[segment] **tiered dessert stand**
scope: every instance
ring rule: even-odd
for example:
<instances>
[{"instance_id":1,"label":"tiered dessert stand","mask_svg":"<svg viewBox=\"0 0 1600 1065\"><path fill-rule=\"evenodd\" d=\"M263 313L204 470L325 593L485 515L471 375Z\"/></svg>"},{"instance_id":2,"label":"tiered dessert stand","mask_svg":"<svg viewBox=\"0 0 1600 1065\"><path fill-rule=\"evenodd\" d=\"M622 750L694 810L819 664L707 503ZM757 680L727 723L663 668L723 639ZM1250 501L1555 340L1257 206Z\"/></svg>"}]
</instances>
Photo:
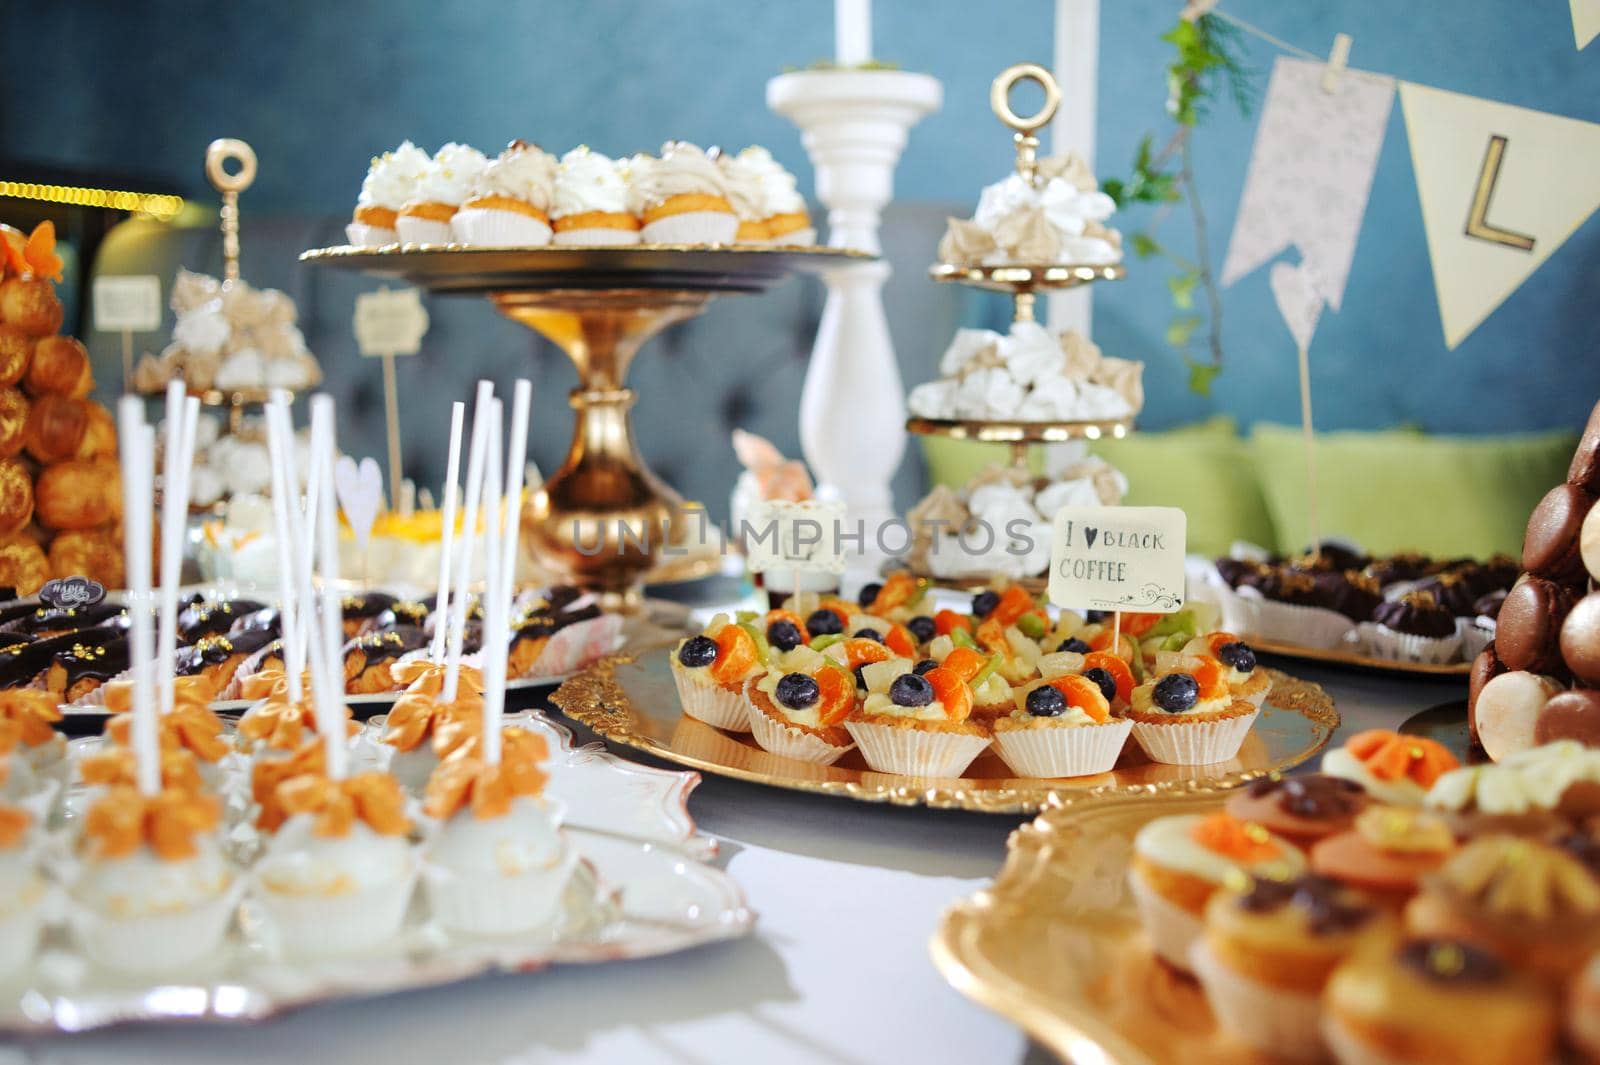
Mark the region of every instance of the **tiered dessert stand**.
<instances>
[{"instance_id":1,"label":"tiered dessert stand","mask_svg":"<svg viewBox=\"0 0 1600 1065\"><path fill-rule=\"evenodd\" d=\"M710 575L720 567L720 540L703 513L651 473L638 452L628 414L638 395L626 385L627 370L642 344L669 325L696 316L716 294L764 292L796 270L812 272L873 256L843 248L646 245L615 247L552 246L516 248L397 244L380 248L336 247L307 251L301 259L400 280L441 295L485 295L499 311L551 340L572 359L581 380L569 399L577 414L571 444L563 464L530 498L522 522L531 558L556 579L599 593L607 610L638 609L645 585Z\"/></svg>"},{"instance_id":2,"label":"tiered dessert stand","mask_svg":"<svg viewBox=\"0 0 1600 1065\"><path fill-rule=\"evenodd\" d=\"M940 419L911 416L905 426L913 434L1011 445L1011 465L1026 471L1030 445L1080 440L1120 439L1133 431L1133 418L1065 421L1029 421L972 419ZM1014 303L1013 321L1033 322L1038 293L1071 289L1099 281L1121 280L1126 268L1118 264L1032 264L974 265L939 263L929 269L934 281L958 283L1012 295ZM1001 122L1014 131L1017 172L1030 183L1037 183L1038 132L1052 120L1062 98L1051 72L1033 63L1011 66L996 78L991 88L991 105ZM1040 110L1029 119L1017 115L1008 101L1011 90L1022 81L1035 81L1046 93ZM985 583L976 577L936 582L966 587ZM1024 580L1025 586L1041 582Z\"/></svg>"}]
</instances>

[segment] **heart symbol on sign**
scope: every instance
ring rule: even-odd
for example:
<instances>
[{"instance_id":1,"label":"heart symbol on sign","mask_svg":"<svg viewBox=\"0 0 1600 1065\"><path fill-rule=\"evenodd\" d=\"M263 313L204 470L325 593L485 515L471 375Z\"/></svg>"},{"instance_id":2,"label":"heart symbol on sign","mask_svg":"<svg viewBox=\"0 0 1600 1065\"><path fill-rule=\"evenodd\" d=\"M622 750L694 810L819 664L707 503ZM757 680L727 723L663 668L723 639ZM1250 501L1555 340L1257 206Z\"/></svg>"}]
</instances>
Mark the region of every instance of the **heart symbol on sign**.
<instances>
[{"instance_id":1,"label":"heart symbol on sign","mask_svg":"<svg viewBox=\"0 0 1600 1065\"><path fill-rule=\"evenodd\" d=\"M1091 549L1099 533L1095 527L1086 527L1084 531L1086 546Z\"/></svg>"},{"instance_id":2,"label":"heart symbol on sign","mask_svg":"<svg viewBox=\"0 0 1600 1065\"><path fill-rule=\"evenodd\" d=\"M334 486L339 504L352 528L360 550L365 552L373 525L381 507L383 493L381 472L375 460L369 457L362 459L358 465L351 457L343 456L336 461L334 472Z\"/></svg>"}]
</instances>

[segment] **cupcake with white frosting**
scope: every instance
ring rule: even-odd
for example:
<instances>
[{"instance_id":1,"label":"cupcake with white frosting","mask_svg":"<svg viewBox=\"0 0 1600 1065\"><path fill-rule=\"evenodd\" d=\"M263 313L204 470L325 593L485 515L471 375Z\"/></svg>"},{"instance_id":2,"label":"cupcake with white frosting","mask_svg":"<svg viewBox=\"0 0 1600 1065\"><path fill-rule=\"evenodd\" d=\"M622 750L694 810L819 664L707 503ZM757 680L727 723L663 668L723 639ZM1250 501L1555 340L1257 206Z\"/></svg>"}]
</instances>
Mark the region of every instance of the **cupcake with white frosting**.
<instances>
[{"instance_id":1,"label":"cupcake with white frosting","mask_svg":"<svg viewBox=\"0 0 1600 1065\"><path fill-rule=\"evenodd\" d=\"M664 144L660 156L633 178L643 206L641 239L647 243L686 244L724 244L733 242L739 228L739 219L729 199L728 185L719 166L702 150L693 143L675 141Z\"/></svg>"},{"instance_id":2,"label":"cupcake with white frosting","mask_svg":"<svg viewBox=\"0 0 1600 1065\"><path fill-rule=\"evenodd\" d=\"M727 197L737 216L739 224L735 236L735 243L747 245L764 245L769 243L770 231L766 223L765 198L762 177L758 169L745 164L743 152L738 155L718 154L716 160L727 185Z\"/></svg>"},{"instance_id":3,"label":"cupcake with white frosting","mask_svg":"<svg viewBox=\"0 0 1600 1065\"><path fill-rule=\"evenodd\" d=\"M428 154L407 140L396 149L373 158L362 184L352 222L346 226L347 238L352 245L373 247L394 243L399 239L396 224L400 210L414 196L423 174L431 163Z\"/></svg>"},{"instance_id":4,"label":"cupcake with white frosting","mask_svg":"<svg viewBox=\"0 0 1600 1065\"><path fill-rule=\"evenodd\" d=\"M556 172L551 210L554 243L558 245L625 245L639 243L640 222L630 207L629 186L620 163L580 145L562 156Z\"/></svg>"},{"instance_id":5,"label":"cupcake with white frosting","mask_svg":"<svg viewBox=\"0 0 1600 1065\"><path fill-rule=\"evenodd\" d=\"M719 160L728 179L730 198L740 216L739 242L792 246L809 246L815 244L817 235L808 213L805 201L798 191L796 177L774 159L765 147L749 146L734 156L722 156ZM742 197L752 201L749 220L740 203Z\"/></svg>"},{"instance_id":6,"label":"cupcake with white frosting","mask_svg":"<svg viewBox=\"0 0 1600 1065\"><path fill-rule=\"evenodd\" d=\"M555 186L556 160L537 146L517 139L483 169L467 199L450 221L454 238L459 243L492 246L540 246L550 243L552 232L549 214Z\"/></svg>"},{"instance_id":7,"label":"cupcake with white frosting","mask_svg":"<svg viewBox=\"0 0 1600 1065\"><path fill-rule=\"evenodd\" d=\"M401 208L395 223L399 240L408 243L448 243L452 238L451 220L469 196L488 164L482 153L472 147L453 142L442 146L429 162L419 179L410 199Z\"/></svg>"}]
</instances>

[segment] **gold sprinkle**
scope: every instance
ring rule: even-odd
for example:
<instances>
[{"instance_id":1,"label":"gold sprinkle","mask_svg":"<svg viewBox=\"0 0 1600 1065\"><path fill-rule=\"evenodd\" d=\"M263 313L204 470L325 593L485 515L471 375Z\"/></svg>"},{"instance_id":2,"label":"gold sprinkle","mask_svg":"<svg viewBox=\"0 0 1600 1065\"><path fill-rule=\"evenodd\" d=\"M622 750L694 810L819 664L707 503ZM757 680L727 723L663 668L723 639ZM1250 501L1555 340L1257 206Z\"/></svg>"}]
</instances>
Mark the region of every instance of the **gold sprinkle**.
<instances>
[{"instance_id":1,"label":"gold sprinkle","mask_svg":"<svg viewBox=\"0 0 1600 1065\"><path fill-rule=\"evenodd\" d=\"M1414 761L1424 758L1424 751L1418 746L1413 746L1408 749L1408 757Z\"/></svg>"},{"instance_id":2,"label":"gold sprinkle","mask_svg":"<svg viewBox=\"0 0 1600 1065\"><path fill-rule=\"evenodd\" d=\"M1257 822L1246 822L1243 831L1247 838L1252 842L1258 844L1267 843L1270 839L1270 834L1266 828Z\"/></svg>"},{"instance_id":3,"label":"gold sprinkle","mask_svg":"<svg viewBox=\"0 0 1600 1065\"><path fill-rule=\"evenodd\" d=\"M1441 943L1432 947L1428 957L1428 966L1440 976L1451 977L1461 972L1465 964L1465 954L1458 945L1451 943Z\"/></svg>"}]
</instances>

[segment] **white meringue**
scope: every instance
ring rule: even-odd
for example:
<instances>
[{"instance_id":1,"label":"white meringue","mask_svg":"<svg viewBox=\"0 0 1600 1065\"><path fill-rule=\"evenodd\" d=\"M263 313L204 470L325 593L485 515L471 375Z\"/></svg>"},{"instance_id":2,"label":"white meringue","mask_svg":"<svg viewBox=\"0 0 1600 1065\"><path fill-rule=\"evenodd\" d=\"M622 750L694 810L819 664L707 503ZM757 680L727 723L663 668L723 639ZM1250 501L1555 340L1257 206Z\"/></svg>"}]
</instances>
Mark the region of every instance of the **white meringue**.
<instances>
[{"instance_id":1,"label":"white meringue","mask_svg":"<svg viewBox=\"0 0 1600 1065\"><path fill-rule=\"evenodd\" d=\"M953 377L959 375L962 369L979 354L1002 343L1003 338L996 332L986 329L958 328L941 359L939 369L942 374Z\"/></svg>"},{"instance_id":2,"label":"white meringue","mask_svg":"<svg viewBox=\"0 0 1600 1065\"><path fill-rule=\"evenodd\" d=\"M1013 378L1021 384L1031 385L1059 374L1064 361L1064 355L1059 341L1037 322L1018 322L1013 324L1009 335L999 339L998 350Z\"/></svg>"},{"instance_id":3,"label":"white meringue","mask_svg":"<svg viewBox=\"0 0 1600 1065\"><path fill-rule=\"evenodd\" d=\"M956 397L959 386L957 381L940 379L922 384L913 388L907 398L907 408L915 416L934 419L949 419L955 417Z\"/></svg>"}]
</instances>

